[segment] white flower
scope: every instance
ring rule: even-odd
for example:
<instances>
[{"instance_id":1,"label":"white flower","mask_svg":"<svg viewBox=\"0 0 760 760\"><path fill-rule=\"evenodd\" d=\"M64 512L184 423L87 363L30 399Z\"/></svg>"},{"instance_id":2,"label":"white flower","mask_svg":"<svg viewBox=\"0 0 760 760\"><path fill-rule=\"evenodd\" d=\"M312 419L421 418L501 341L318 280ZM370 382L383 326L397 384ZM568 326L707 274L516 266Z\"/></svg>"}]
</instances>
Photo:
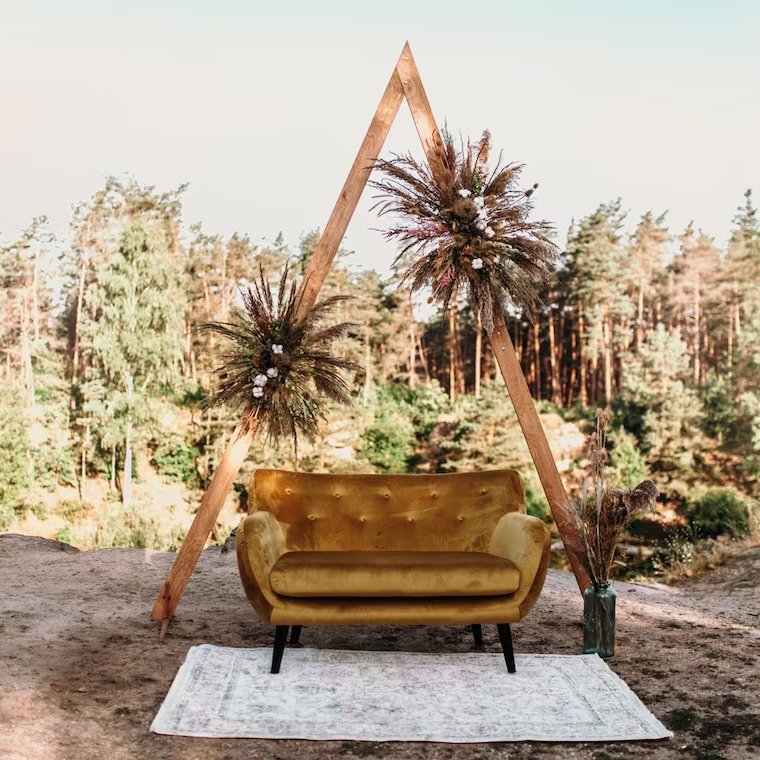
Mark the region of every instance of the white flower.
<instances>
[{"instance_id":1,"label":"white flower","mask_svg":"<svg viewBox=\"0 0 760 760\"><path fill-rule=\"evenodd\" d=\"M479 269L483 268L483 260L480 258L476 258L472 260L472 265L473 269L479 270Z\"/></svg>"},{"instance_id":2,"label":"white flower","mask_svg":"<svg viewBox=\"0 0 760 760\"><path fill-rule=\"evenodd\" d=\"M471 191L466 189L460 189L459 192L460 197L465 198L467 198L471 196Z\"/></svg>"},{"instance_id":3,"label":"white flower","mask_svg":"<svg viewBox=\"0 0 760 760\"><path fill-rule=\"evenodd\" d=\"M266 375L260 374L254 378L254 385L259 387L263 387L267 383L268 379Z\"/></svg>"},{"instance_id":4,"label":"white flower","mask_svg":"<svg viewBox=\"0 0 760 760\"><path fill-rule=\"evenodd\" d=\"M478 219L475 224L478 230L483 231L487 228L487 223L486 221L482 219Z\"/></svg>"},{"instance_id":5,"label":"white flower","mask_svg":"<svg viewBox=\"0 0 760 760\"><path fill-rule=\"evenodd\" d=\"M485 221L488 219L488 211L484 208L485 209L481 209L478 213L478 220Z\"/></svg>"},{"instance_id":6,"label":"white flower","mask_svg":"<svg viewBox=\"0 0 760 760\"><path fill-rule=\"evenodd\" d=\"M262 387L258 386L255 386L252 390L252 396L255 398L260 398L264 395L264 391Z\"/></svg>"},{"instance_id":7,"label":"white flower","mask_svg":"<svg viewBox=\"0 0 760 760\"><path fill-rule=\"evenodd\" d=\"M272 344L272 352L275 354L282 354L283 352L283 346L280 344Z\"/></svg>"},{"instance_id":8,"label":"white flower","mask_svg":"<svg viewBox=\"0 0 760 760\"><path fill-rule=\"evenodd\" d=\"M485 237L489 239L493 238L495 234L494 230L491 227L487 226L484 231Z\"/></svg>"},{"instance_id":9,"label":"white flower","mask_svg":"<svg viewBox=\"0 0 760 760\"><path fill-rule=\"evenodd\" d=\"M269 378L275 378L278 374L278 369L274 367L269 367L271 368L267 369L266 374Z\"/></svg>"},{"instance_id":10,"label":"white flower","mask_svg":"<svg viewBox=\"0 0 760 760\"><path fill-rule=\"evenodd\" d=\"M484 208L485 202L485 198L482 196L476 196L473 200L476 207L480 209Z\"/></svg>"}]
</instances>

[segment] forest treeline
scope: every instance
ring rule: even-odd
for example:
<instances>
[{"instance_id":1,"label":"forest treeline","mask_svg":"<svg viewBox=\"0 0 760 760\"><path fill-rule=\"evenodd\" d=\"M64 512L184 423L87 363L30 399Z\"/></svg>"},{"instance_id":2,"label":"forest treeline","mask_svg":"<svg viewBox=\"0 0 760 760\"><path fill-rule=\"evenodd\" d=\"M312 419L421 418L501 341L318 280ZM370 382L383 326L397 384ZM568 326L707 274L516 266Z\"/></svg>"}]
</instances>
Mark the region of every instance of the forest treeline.
<instances>
[{"instance_id":1,"label":"forest treeline","mask_svg":"<svg viewBox=\"0 0 760 760\"><path fill-rule=\"evenodd\" d=\"M54 240L44 218L35 219L23 234L0 245L0 529L36 507L40 489L75 488L82 500L92 479L108 482L108 491L127 511L133 507L133 481L143 479L146 466L199 490L207 483L234 424L235 410L202 411L201 403L214 389L214 371L225 349L217 335L195 329L205 322L229 320L240 292L261 266L274 280L287 262L302 275L318 242L318 230L304 235L297 249L289 250L280 236L264 246L239 233L226 239L182 222L182 187L163 193L133 181L108 180L103 188L73 210L69 241ZM760 468L760 221L749 190L734 216L729 244L722 249L699 227L670 230L666 215L650 212L630 221L620 199L603 204L570 227L556 277L532 313L509 312L508 324L530 388L541 409L585 425L598 405L612 408L612 463L621 482L648 474L655 476L668 501L686 504L711 487L734 487L737 499L755 496ZM445 469L512 464L513 436L502 434L512 413L481 323L463 301L428 318L399 280L353 266L349 252L341 250L323 293L349 295L339 316L357 324L340 349L364 369L355 379L356 407L330 416L328 428L353 453L326 464L324 444L308 449L299 466L388 470ZM258 461L292 464L290 452L268 452L258 443Z\"/></svg>"}]
</instances>

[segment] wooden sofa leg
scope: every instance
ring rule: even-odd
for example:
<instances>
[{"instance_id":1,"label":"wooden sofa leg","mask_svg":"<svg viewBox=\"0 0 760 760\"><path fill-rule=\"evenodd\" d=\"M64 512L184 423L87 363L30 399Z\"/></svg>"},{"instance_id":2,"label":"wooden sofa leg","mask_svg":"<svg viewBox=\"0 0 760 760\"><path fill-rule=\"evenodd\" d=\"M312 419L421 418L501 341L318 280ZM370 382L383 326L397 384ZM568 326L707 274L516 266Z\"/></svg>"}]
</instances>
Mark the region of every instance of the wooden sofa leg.
<instances>
[{"instance_id":1,"label":"wooden sofa leg","mask_svg":"<svg viewBox=\"0 0 760 760\"><path fill-rule=\"evenodd\" d=\"M291 629L290 640L289 642L290 646L297 646L299 642L302 626L298 625L293 625Z\"/></svg>"},{"instance_id":2,"label":"wooden sofa leg","mask_svg":"<svg viewBox=\"0 0 760 760\"><path fill-rule=\"evenodd\" d=\"M275 636L271 673L275 674L279 673L282 659L288 635L289 626L285 625L278 625L275 629Z\"/></svg>"},{"instance_id":3,"label":"wooden sofa leg","mask_svg":"<svg viewBox=\"0 0 760 760\"><path fill-rule=\"evenodd\" d=\"M483 645L482 628L481 624L473 624L471 626L474 639L475 647L482 647Z\"/></svg>"},{"instance_id":4,"label":"wooden sofa leg","mask_svg":"<svg viewBox=\"0 0 760 760\"><path fill-rule=\"evenodd\" d=\"M508 673L515 673L516 671L515 661L512 640L510 625L508 624L497 624L497 628L507 667Z\"/></svg>"}]
</instances>

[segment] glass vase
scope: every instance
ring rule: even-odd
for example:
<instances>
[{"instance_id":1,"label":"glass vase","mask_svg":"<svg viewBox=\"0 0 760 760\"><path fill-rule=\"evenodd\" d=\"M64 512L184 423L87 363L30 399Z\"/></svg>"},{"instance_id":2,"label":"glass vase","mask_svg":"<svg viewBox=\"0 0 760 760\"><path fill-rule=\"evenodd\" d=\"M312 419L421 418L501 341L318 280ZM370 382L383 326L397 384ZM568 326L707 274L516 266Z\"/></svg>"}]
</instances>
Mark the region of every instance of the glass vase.
<instances>
[{"instance_id":1,"label":"glass vase","mask_svg":"<svg viewBox=\"0 0 760 760\"><path fill-rule=\"evenodd\" d=\"M597 653L601 657L606 658L614 656L615 642L615 607L616 595L614 590L607 584L589 586L584 593L583 636L583 654Z\"/></svg>"}]
</instances>

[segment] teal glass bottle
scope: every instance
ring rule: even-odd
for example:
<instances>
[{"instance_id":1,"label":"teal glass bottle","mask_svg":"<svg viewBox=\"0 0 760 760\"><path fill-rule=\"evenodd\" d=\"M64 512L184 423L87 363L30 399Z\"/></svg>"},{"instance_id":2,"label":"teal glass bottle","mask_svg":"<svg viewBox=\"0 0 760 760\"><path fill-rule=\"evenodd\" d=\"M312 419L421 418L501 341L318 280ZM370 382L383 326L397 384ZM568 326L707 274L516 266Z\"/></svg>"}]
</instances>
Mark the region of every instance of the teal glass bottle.
<instances>
[{"instance_id":1,"label":"teal glass bottle","mask_svg":"<svg viewBox=\"0 0 760 760\"><path fill-rule=\"evenodd\" d=\"M615 609L616 595L614 590L607 584L589 586L584 593L583 636L583 654L597 653L601 657L606 658L614 656L615 644Z\"/></svg>"}]
</instances>

